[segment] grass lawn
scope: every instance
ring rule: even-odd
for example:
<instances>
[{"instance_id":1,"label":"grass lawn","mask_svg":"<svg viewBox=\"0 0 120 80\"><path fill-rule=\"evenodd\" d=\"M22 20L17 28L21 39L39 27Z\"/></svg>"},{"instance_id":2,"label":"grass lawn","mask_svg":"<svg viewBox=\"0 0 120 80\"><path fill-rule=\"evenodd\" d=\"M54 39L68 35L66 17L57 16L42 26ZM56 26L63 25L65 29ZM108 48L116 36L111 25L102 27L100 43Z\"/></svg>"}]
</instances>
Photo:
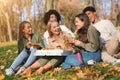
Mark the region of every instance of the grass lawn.
<instances>
[{"instance_id":1,"label":"grass lawn","mask_svg":"<svg viewBox=\"0 0 120 80\"><path fill-rule=\"evenodd\" d=\"M58 67L54 69L52 69L40 75L27 77L25 78L21 76L13 76L15 75L10 76L6 76L4 70L9 67L15 58L18 54L17 53L17 47L16 43L14 44L4 46L0 46L0 80L120 80L120 67L116 66L117 67L113 67L111 64L107 63L104 63L102 62L98 64L91 66L79 67L74 67L66 71L62 74L57 73L63 68L59 67Z\"/></svg>"}]
</instances>

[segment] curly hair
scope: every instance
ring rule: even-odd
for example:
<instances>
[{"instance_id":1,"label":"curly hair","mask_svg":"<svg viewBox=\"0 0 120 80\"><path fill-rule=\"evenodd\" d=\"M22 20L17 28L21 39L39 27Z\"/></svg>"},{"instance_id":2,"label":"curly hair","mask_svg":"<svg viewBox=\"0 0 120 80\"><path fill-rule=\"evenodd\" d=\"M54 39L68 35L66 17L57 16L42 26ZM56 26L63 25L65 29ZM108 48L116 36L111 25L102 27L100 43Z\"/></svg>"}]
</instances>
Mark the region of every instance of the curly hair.
<instances>
[{"instance_id":1,"label":"curly hair","mask_svg":"<svg viewBox=\"0 0 120 80\"><path fill-rule=\"evenodd\" d=\"M56 16L57 20L57 22L61 21L61 19L60 15L56 10L52 9L50 10L49 11L45 13L44 17L44 21L45 25L47 25L50 18L50 15L54 14Z\"/></svg>"}]
</instances>

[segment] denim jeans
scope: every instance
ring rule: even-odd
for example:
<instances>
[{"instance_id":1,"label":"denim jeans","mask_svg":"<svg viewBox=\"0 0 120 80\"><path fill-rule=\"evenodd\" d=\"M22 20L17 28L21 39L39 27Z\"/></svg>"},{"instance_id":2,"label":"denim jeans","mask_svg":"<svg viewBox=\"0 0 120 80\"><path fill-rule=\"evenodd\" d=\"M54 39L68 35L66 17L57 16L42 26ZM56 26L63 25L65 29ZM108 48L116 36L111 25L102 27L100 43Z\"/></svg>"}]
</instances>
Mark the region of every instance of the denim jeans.
<instances>
[{"instance_id":1,"label":"denim jeans","mask_svg":"<svg viewBox=\"0 0 120 80\"><path fill-rule=\"evenodd\" d=\"M27 60L24 65L26 67L30 66L36 59L37 57L33 54L37 51L36 50L34 47L30 52L31 53L27 53L27 52L23 50L14 61L11 66L11 68L15 69L19 66L20 66L22 62L26 59L27 59Z\"/></svg>"},{"instance_id":2,"label":"denim jeans","mask_svg":"<svg viewBox=\"0 0 120 80\"><path fill-rule=\"evenodd\" d=\"M81 53L83 59L84 65L88 65L88 63L86 63L90 60L97 61L95 62L100 62L101 60L101 53L99 49L98 51L94 52L85 52ZM77 58L77 54L71 54L73 55L68 55L65 60L66 61L62 63L63 68L66 69L71 68L73 66L79 66L83 64L83 63L78 60Z\"/></svg>"}]
</instances>

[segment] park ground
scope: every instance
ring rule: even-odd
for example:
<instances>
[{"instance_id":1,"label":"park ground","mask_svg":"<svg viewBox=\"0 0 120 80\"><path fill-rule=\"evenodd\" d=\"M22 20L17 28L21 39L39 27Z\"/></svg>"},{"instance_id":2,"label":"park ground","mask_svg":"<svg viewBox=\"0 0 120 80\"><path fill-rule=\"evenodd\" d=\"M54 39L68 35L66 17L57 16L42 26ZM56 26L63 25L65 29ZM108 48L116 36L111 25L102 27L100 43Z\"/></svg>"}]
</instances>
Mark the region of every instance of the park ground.
<instances>
[{"instance_id":1,"label":"park ground","mask_svg":"<svg viewBox=\"0 0 120 80\"><path fill-rule=\"evenodd\" d=\"M113 66L109 63L107 63L101 62L95 65L90 66L74 67L68 70L61 74L59 74L59 71L62 70L62 67L60 66L56 68L49 70L48 71L43 73L44 74L36 75L37 76L33 75L32 75L28 77L20 76L10 75L12 76L6 76L4 70L5 72L5 69L9 67L15 58L18 54L17 53L17 45L15 40L14 42L4 43L0 44L0 80L120 80L120 66Z\"/></svg>"}]
</instances>

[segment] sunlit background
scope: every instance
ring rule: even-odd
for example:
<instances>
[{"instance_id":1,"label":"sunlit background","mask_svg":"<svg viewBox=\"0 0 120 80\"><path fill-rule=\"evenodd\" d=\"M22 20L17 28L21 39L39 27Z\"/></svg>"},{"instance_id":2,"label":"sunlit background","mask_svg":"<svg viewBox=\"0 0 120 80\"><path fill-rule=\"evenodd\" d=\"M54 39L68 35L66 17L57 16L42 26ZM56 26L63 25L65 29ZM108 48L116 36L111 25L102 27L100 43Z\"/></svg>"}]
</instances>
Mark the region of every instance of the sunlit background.
<instances>
[{"instance_id":1,"label":"sunlit background","mask_svg":"<svg viewBox=\"0 0 120 80\"><path fill-rule=\"evenodd\" d=\"M38 33L42 35L46 28L43 22L43 19L44 13L50 9L56 9L61 14L63 23L69 28L73 31L73 27L74 29L72 22L73 19L76 14L82 12L82 9L89 5L94 6L95 6L100 17L103 18L111 20L114 24L115 26L119 26L120 24L120 0L0 0L0 43L10 41L17 40L18 26L20 22L25 20L30 21L33 26L34 30Z\"/></svg>"}]
</instances>

